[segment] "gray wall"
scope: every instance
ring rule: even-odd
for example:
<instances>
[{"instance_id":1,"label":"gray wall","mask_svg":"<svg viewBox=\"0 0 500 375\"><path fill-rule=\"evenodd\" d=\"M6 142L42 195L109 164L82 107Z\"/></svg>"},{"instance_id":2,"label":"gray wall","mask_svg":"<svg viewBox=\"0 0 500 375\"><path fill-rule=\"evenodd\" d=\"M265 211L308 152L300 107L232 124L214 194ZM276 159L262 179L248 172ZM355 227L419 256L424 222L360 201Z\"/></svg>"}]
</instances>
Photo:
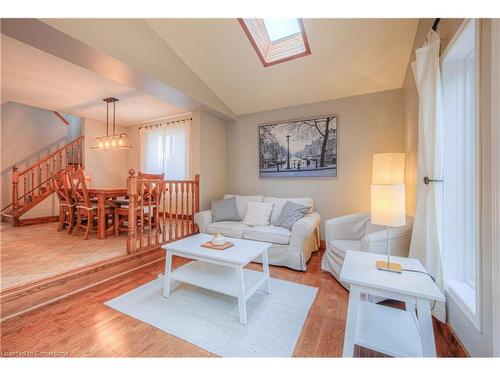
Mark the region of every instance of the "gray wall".
<instances>
[{"instance_id":1,"label":"gray wall","mask_svg":"<svg viewBox=\"0 0 500 375\"><path fill-rule=\"evenodd\" d=\"M82 134L82 118L64 114L64 116L70 123L67 127L53 112L12 102L1 105L1 208L11 203L12 186L11 171L14 164L21 171L62 146L70 142ZM23 218L57 215L58 211L56 204L57 198L53 195L28 212Z\"/></svg>"},{"instance_id":2,"label":"gray wall","mask_svg":"<svg viewBox=\"0 0 500 375\"><path fill-rule=\"evenodd\" d=\"M387 91L291 107L241 116L232 124L227 125L226 156L226 192L240 194L258 194L281 197L293 197L308 196L314 199L316 207L322 218L321 229L323 233L325 220L340 215L369 210L370 204L371 163L373 153L384 152L403 152L402 107L402 91L397 89ZM270 122L325 115L338 114L338 178L296 179L260 179L258 171L258 125Z\"/></svg>"}]
</instances>

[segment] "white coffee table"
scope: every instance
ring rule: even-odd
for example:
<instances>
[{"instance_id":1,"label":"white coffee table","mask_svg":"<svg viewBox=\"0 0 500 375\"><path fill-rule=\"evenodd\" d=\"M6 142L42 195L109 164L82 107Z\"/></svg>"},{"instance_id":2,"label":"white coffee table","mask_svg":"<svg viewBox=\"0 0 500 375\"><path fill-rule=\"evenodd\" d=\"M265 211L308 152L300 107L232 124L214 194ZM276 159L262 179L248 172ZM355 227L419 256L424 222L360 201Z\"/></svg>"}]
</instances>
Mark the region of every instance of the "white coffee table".
<instances>
[{"instance_id":1,"label":"white coffee table","mask_svg":"<svg viewBox=\"0 0 500 375\"><path fill-rule=\"evenodd\" d=\"M207 234L199 234L161 246L166 250L166 256L163 297L169 297L171 281L175 280L231 296L236 297L238 301L240 323L247 324L246 301L263 285L266 293L271 294L268 255L268 249L271 245L270 243L239 239L227 239L235 245L225 250L217 250L201 247L201 244L211 240L212 236ZM172 259L173 255L195 260L172 271ZM247 269L243 267L260 256L263 268L262 272Z\"/></svg>"}]
</instances>

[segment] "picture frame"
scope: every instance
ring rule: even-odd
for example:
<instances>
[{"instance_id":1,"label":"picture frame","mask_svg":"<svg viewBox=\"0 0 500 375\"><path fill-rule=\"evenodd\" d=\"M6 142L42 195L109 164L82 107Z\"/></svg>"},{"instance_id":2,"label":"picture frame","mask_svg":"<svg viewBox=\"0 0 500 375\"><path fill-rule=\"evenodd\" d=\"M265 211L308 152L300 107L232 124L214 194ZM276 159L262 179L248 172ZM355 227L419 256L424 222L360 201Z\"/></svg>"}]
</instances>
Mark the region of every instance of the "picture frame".
<instances>
[{"instance_id":1,"label":"picture frame","mask_svg":"<svg viewBox=\"0 0 500 375\"><path fill-rule=\"evenodd\" d=\"M324 116L282 121L259 125L258 130L259 153L258 157L259 163L259 178L265 179L316 178L337 178L338 164L338 115L326 115Z\"/></svg>"}]
</instances>

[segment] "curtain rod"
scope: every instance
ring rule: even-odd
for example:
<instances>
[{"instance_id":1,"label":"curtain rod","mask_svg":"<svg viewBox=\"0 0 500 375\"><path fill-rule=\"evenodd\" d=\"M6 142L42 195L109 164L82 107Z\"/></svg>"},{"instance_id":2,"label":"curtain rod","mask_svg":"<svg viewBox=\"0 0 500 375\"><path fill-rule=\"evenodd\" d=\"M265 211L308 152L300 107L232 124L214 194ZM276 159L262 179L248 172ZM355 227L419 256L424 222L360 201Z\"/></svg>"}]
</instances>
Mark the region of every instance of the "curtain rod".
<instances>
[{"instance_id":1,"label":"curtain rod","mask_svg":"<svg viewBox=\"0 0 500 375\"><path fill-rule=\"evenodd\" d=\"M442 18L436 18L432 26L432 30L436 31L441 19Z\"/></svg>"},{"instance_id":2,"label":"curtain rod","mask_svg":"<svg viewBox=\"0 0 500 375\"><path fill-rule=\"evenodd\" d=\"M150 128L157 127L165 125L173 124L188 121L192 121L192 118L190 117L188 118L187 118L171 121L161 123L153 125L140 126L139 129L145 129Z\"/></svg>"}]
</instances>

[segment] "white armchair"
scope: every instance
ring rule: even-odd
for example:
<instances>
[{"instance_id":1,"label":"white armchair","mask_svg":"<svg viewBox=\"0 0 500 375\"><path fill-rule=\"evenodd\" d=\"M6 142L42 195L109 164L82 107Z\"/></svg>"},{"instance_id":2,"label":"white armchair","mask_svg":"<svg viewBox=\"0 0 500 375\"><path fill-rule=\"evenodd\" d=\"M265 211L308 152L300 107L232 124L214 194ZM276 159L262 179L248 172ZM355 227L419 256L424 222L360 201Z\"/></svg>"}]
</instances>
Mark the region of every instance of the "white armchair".
<instances>
[{"instance_id":1,"label":"white armchair","mask_svg":"<svg viewBox=\"0 0 500 375\"><path fill-rule=\"evenodd\" d=\"M343 263L346 251L350 250L386 254L387 244L387 230L385 226L370 224L370 213L359 213L330 219L325 222L325 230L326 250L322 259L322 270L329 272L338 280ZM399 227L393 227L389 229L389 239L391 254L397 256L407 257L409 250L413 220L413 217L406 215L406 225ZM349 286L343 284L346 288Z\"/></svg>"}]
</instances>

